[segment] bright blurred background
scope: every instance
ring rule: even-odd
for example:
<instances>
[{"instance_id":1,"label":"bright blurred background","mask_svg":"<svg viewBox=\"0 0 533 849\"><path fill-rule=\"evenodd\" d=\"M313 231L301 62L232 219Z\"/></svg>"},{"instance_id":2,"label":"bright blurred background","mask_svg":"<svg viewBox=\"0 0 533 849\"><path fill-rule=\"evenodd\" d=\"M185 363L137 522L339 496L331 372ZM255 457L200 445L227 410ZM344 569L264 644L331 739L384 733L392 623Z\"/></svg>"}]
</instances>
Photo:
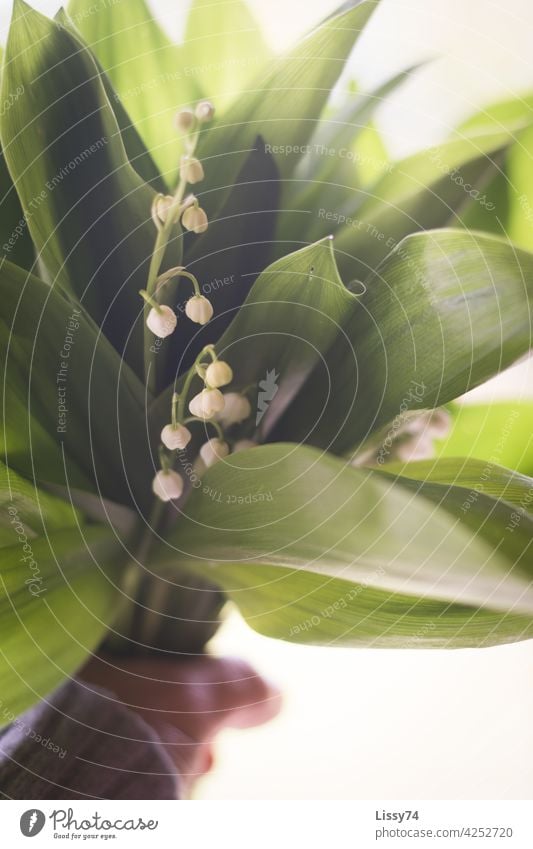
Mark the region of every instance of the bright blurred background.
<instances>
[{"instance_id":1,"label":"bright blurred background","mask_svg":"<svg viewBox=\"0 0 533 849\"><path fill-rule=\"evenodd\" d=\"M285 690L285 708L280 718L265 728L244 732L226 732L218 749L216 770L202 784L197 795L203 799L388 798L442 799L481 798L531 798L533 783L533 643L479 650L424 652L297 647L257 636L233 613L216 639L216 650L246 657ZM383 0L360 43L349 73L362 85L376 83L396 71L431 57L432 62L414 75L379 113L379 126L393 154L400 156L443 138L460 119L492 99L515 96L533 90L533 8L530 0L506 0L506 4L483 0ZM306 0L305 4L283 0L249 0L273 47L280 50L337 6L332 0ZM473 393L478 399L533 396L533 369L530 360ZM188 3L175 0L152 0L153 10L173 35L179 37ZM4 41L10 13L11 0L0 0L0 30ZM33 6L51 15L59 8L56 0L32 0Z\"/></svg>"}]
</instances>

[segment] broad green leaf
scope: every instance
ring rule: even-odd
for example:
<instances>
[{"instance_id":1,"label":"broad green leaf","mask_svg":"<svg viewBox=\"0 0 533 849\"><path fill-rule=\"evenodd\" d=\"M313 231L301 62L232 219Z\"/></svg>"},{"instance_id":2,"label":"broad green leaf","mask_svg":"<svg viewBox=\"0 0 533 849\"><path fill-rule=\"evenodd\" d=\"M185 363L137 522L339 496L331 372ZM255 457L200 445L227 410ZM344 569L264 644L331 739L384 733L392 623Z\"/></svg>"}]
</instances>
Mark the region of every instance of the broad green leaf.
<instances>
[{"instance_id":1,"label":"broad green leaf","mask_svg":"<svg viewBox=\"0 0 533 849\"><path fill-rule=\"evenodd\" d=\"M520 401L484 404L462 404L453 406L452 428L445 440L437 443L437 453L439 457L460 457L477 458L495 463L517 471L529 476L533 476L533 435L532 431L533 413L533 402Z\"/></svg>"},{"instance_id":2,"label":"broad green leaf","mask_svg":"<svg viewBox=\"0 0 533 849\"><path fill-rule=\"evenodd\" d=\"M490 103L485 107L461 122L456 133L463 135L482 130L518 129L533 122L533 98L531 94L526 93L521 97L515 97Z\"/></svg>"},{"instance_id":3,"label":"broad green leaf","mask_svg":"<svg viewBox=\"0 0 533 849\"><path fill-rule=\"evenodd\" d=\"M169 185L174 182L179 160L180 146L174 123L175 112L199 98L199 89L194 67L189 67L184 50L171 42L154 18L145 0L127 0L127 10L122 3L104 3L96 9L93 0L69 0L68 11L71 18L109 76L124 108L131 117Z\"/></svg>"},{"instance_id":4,"label":"broad green leaf","mask_svg":"<svg viewBox=\"0 0 533 849\"><path fill-rule=\"evenodd\" d=\"M375 123L369 123L356 138L353 148L360 184L365 187L374 184L391 165L391 157L381 134Z\"/></svg>"},{"instance_id":5,"label":"broad green leaf","mask_svg":"<svg viewBox=\"0 0 533 849\"><path fill-rule=\"evenodd\" d=\"M339 265L343 279L364 279L405 236L415 232L460 223L462 214L474 204L489 205L494 209L494 202L487 193L488 184L499 170L500 157L512 139L507 132L481 134L464 140L455 140L414 155L395 164L376 183L346 202L342 185L334 196L330 191L329 206L322 204L313 208L310 225L310 237L319 238L329 232L335 233Z\"/></svg>"},{"instance_id":6,"label":"broad green leaf","mask_svg":"<svg viewBox=\"0 0 533 849\"><path fill-rule=\"evenodd\" d=\"M34 11L21 0L17 0L7 45L3 79L3 93L24 84L25 92L5 115L1 127L4 155L29 221L30 231L40 257L54 281L75 292L115 346L140 373L142 366L142 324L138 290L144 286L155 237L150 211L154 193L139 177L127 158L117 122L90 51L66 28ZM180 252L177 248L171 264L179 264Z\"/></svg>"},{"instance_id":7,"label":"broad green leaf","mask_svg":"<svg viewBox=\"0 0 533 849\"><path fill-rule=\"evenodd\" d=\"M329 19L288 52L273 58L267 71L258 75L247 91L243 93L218 121L203 134L199 150L206 172L206 179L202 186L201 197L210 219L214 219L224 204L228 191L241 168L245 157L259 134L264 140L267 151L273 154L282 179L290 175L303 154L331 91L342 71L343 67L367 21L380 0L361 0L340 14Z\"/></svg>"},{"instance_id":8,"label":"broad green leaf","mask_svg":"<svg viewBox=\"0 0 533 849\"><path fill-rule=\"evenodd\" d=\"M64 678L74 674L86 657L97 647L116 612L118 568L117 555L121 553L115 537L111 532L96 526L75 528L29 540L30 553L24 554L22 541L3 549L0 568L0 690L2 694L3 724L10 722L10 713L17 715L48 695Z\"/></svg>"},{"instance_id":9,"label":"broad green leaf","mask_svg":"<svg viewBox=\"0 0 533 849\"><path fill-rule=\"evenodd\" d=\"M284 181L282 207L278 220L277 237L283 250L286 246L287 240L304 241L308 238L309 213L310 209L330 207L334 201L338 205L340 187L343 191L342 204L351 200L362 184L361 178L362 170L373 162L380 170L386 166L387 156L381 149L370 153L358 148L362 137L369 131L369 121L373 113L383 100L403 82L412 68L394 77L372 91L355 91L339 109L326 110L308 142L307 151L298 164L291 180Z\"/></svg>"},{"instance_id":10,"label":"broad green leaf","mask_svg":"<svg viewBox=\"0 0 533 849\"><path fill-rule=\"evenodd\" d=\"M64 501L40 490L31 483L0 462L0 546L14 546L20 533L30 538L75 526L81 515L70 505Z\"/></svg>"},{"instance_id":11,"label":"broad green leaf","mask_svg":"<svg viewBox=\"0 0 533 849\"><path fill-rule=\"evenodd\" d=\"M144 505L148 496L146 482L151 476L152 461L144 432L144 388L80 307L40 280L4 261L0 274L0 351L3 364L3 399L8 418L5 452L9 466L37 481L84 488L87 482L106 498L128 504L136 497ZM55 464L52 468L45 444L33 445L33 423L35 419L60 449L54 451ZM9 419L12 402L17 413L17 419ZM11 440L15 443L15 459L11 453ZM21 433L25 443L21 449Z\"/></svg>"},{"instance_id":12,"label":"broad green leaf","mask_svg":"<svg viewBox=\"0 0 533 849\"><path fill-rule=\"evenodd\" d=\"M533 632L532 564L524 561L519 568L447 512L369 470L351 468L342 461L312 449L289 443L256 448L231 457L208 470L188 501L167 543L155 551L155 564L170 572L176 563L221 585L255 628L268 635L290 640L388 646L483 645L525 638ZM307 631L301 624L310 618L314 625Z\"/></svg>"},{"instance_id":13,"label":"broad green leaf","mask_svg":"<svg viewBox=\"0 0 533 849\"><path fill-rule=\"evenodd\" d=\"M456 133L462 136L481 130L508 130L511 134L513 141L506 153L502 168L502 172L488 191L495 206L494 214L483 214L482 210L472 208L463 222L466 226L498 232L510 238L521 247L529 250L533 247L532 226L533 216L531 212L533 200L533 184L530 176L533 151L533 131L531 127L533 119L533 97L526 93L523 97L517 97L492 104L462 123Z\"/></svg>"},{"instance_id":14,"label":"broad green leaf","mask_svg":"<svg viewBox=\"0 0 533 849\"><path fill-rule=\"evenodd\" d=\"M396 75L372 91L356 91L348 97L341 107L330 113L326 111L316 128L309 142L310 149L298 165L294 175L296 179L324 182L331 180L341 182L340 177L346 178L347 185L354 189L359 185L357 180L358 164L354 150L356 141L368 127L371 118L375 111L393 91L397 89L414 69L410 68Z\"/></svg>"},{"instance_id":15,"label":"broad green leaf","mask_svg":"<svg viewBox=\"0 0 533 849\"><path fill-rule=\"evenodd\" d=\"M476 538L485 540L493 551L508 558L510 575L531 570L533 545L533 516L529 509L533 500L533 479L521 479L516 475L511 481L512 473L494 467L488 472L488 463L477 479L475 466L458 478L455 483L446 479L450 476L449 461L440 461L449 466L443 470L443 481L439 482L439 464L429 472L416 468L417 463L409 463L397 473L391 471L395 481L419 495L429 499L464 525L470 528ZM499 596L499 586L494 586L493 597ZM463 462L468 467L469 460Z\"/></svg>"},{"instance_id":16,"label":"broad green leaf","mask_svg":"<svg viewBox=\"0 0 533 849\"><path fill-rule=\"evenodd\" d=\"M531 344L531 305L533 281L533 256L498 238L482 234L451 230L439 230L407 237L365 282L366 290L343 321L343 329L272 435L273 439L305 440L341 453L369 437L407 410L430 408L447 403L502 370L527 351Z\"/></svg>"},{"instance_id":17,"label":"broad green leaf","mask_svg":"<svg viewBox=\"0 0 533 849\"><path fill-rule=\"evenodd\" d=\"M18 196L8 171L2 151L0 149L0 256L5 256L18 265L28 269L32 267L35 259L35 255ZM24 86L19 86L14 90L9 92L5 95L0 104L0 120L11 107L12 103L24 94ZM3 65L4 50L0 47L0 59Z\"/></svg>"},{"instance_id":18,"label":"broad green leaf","mask_svg":"<svg viewBox=\"0 0 533 849\"><path fill-rule=\"evenodd\" d=\"M8 258L13 262L22 267L28 269L33 267L35 260L35 254L29 233L27 222L24 216L20 202L7 168L4 155L0 150L0 256Z\"/></svg>"},{"instance_id":19,"label":"broad green leaf","mask_svg":"<svg viewBox=\"0 0 533 849\"><path fill-rule=\"evenodd\" d=\"M113 109L117 121L128 158L135 170L143 180L151 186L155 191L163 193L167 191L166 183L161 176L150 153L146 147L131 119L123 105L120 97L114 89L110 79L95 56L93 58L110 104ZM78 40L82 41L81 35L63 8L60 8L54 19L67 29L71 30Z\"/></svg>"},{"instance_id":20,"label":"broad green leaf","mask_svg":"<svg viewBox=\"0 0 533 849\"><path fill-rule=\"evenodd\" d=\"M196 82L203 96L215 103L217 108L223 111L241 92L246 90L254 78L271 59L271 53L264 40L259 26L247 3L242 0L193 0L188 13L184 43L184 52L188 71Z\"/></svg>"},{"instance_id":21,"label":"broad green leaf","mask_svg":"<svg viewBox=\"0 0 533 849\"><path fill-rule=\"evenodd\" d=\"M528 512L533 513L533 478L520 474L495 463L495 461L473 459L469 457L442 457L428 460L405 463L390 463L383 467L388 474L401 476L428 483L447 484L484 494L494 499L503 500Z\"/></svg>"}]
</instances>

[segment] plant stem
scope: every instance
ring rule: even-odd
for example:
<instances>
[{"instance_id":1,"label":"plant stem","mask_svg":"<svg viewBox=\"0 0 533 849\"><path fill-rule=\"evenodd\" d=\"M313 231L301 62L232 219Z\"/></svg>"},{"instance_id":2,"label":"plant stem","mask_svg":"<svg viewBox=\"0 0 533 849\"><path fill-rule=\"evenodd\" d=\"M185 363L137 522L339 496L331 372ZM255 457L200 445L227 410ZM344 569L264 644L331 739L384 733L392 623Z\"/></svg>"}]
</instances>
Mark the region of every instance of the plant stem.
<instances>
[{"instance_id":1,"label":"plant stem","mask_svg":"<svg viewBox=\"0 0 533 849\"><path fill-rule=\"evenodd\" d=\"M153 297L155 285L175 221L173 215L169 214L164 225L158 233L151 259L148 275L146 290L148 296ZM156 362L153 341L153 335L147 326L147 320L151 305L145 300L144 311L144 349L145 379L149 393L155 395L157 385L156 374ZM177 204L181 203L187 184L181 180L175 196Z\"/></svg>"}]
</instances>

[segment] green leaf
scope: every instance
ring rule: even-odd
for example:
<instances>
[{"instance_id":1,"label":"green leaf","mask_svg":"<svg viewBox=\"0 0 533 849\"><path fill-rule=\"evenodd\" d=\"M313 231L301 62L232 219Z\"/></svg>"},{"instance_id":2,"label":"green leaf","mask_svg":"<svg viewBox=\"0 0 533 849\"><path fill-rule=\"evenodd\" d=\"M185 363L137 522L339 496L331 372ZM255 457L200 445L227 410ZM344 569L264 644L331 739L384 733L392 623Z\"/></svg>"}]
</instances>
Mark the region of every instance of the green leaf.
<instances>
[{"instance_id":1,"label":"green leaf","mask_svg":"<svg viewBox=\"0 0 533 849\"><path fill-rule=\"evenodd\" d=\"M384 471L392 475L405 477L420 481L441 484L448 484L468 490L482 493L494 499L503 500L533 514L533 478L517 473L498 464L493 460L481 460L463 457L442 457L421 461L402 463L393 462L384 466Z\"/></svg>"},{"instance_id":2,"label":"green leaf","mask_svg":"<svg viewBox=\"0 0 533 849\"><path fill-rule=\"evenodd\" d=\"M527 638L533 631L533 591L531 587L531 564L524 562L515 570L509 559L438 507L369 470L349 468L344 462L315 450L291 444L280 444L256 448L228 458L209 469L188 501L167 543L154 553L156 566L171 573L175 563L220 584L238 605L252 627L270 636L297 641L397 647L485 645Z\"/></svg>"},{"instance_id":3,"label":"green leaf","mask_svg":"<svg viewBox=\"0 0 533 849\"><path fill-rule=\"evenodd\" d=\"M445 404L504 369L529 349L531 342L531 303L533 280L533 256L496 237L454 230L439 230L407 237L366 282L366 290L343 320L343 330L270 438L277 439L305 440L340 453L351 449L407 410L430 408Z\"/></svg>"},{"instance_id":4,"label":"green leaf","mask_svg":"<svg viewBox=\"0 0 533 849\"><path fill-rule=\"evenodd\" d=\"M94 0L69 0L68 13L109 76L124 108L131 117L169 185L174 182L179 160L179 144L174 122L175 112L199 98L198 82L188 66L185 52L170 41L153 16L144 0L127 0L127 13L121 3L105 3L95 8Z\"/></svg>"},{"instance_id":5,"label":"green leaf","mask_svg":"<svg viewBox=\"0 0 533 849\"><path fill-rule=\"evenodd\" d=\"M116 611L117 590L115 582L118 576L117 555L119 546L112 532L95 526L56 531L48 536L18 542L10 548L3 548L0 566L0 687L2 694L2 725L10 721L10 714L17 715L48 695L64 678L74 674L84 660L99 644ZM113 565L102 570L102 563Z\"/></svg>"},{"instance_id":6,"label":"green leaf","mask_svg":"<svg viewBox=\"0 0 533 849\"><path fill-rule=\"evenodd\" d=\"M273 58L268 70L258 75L248 91L244 92L213 126L203 133L198 154L204 161L206 179L202 185L201 197L210 219L214 219L225 201L228 191L241 168L245 157L259 134L264 139L267 151L272 152L282 178L289 176L297 165L314 130L316 123L352 49L379 0L361 0L342 13L329 19L288 52Z\"/></svg>"},{"instance_id":7,"label":"green leaf","mask_svg":"<svg viewBox=\"0 0 533 849\"><path fill-rule=\"evenodd\" d=\"M142 505L151 494L146 491L153 463L144 432L144 388L80 307L40 280L4 261L0 274L0 355L4 364L3 385L3 400L8 416L5 452L8 464L31 479L66 486L95 489L104 496L121 503L129 504L135 496ZM52 466L46 443L33 443L35 420L40 426L37 436L49 432L54 446ZM12 440L16 456L12 458ZM17 416L12 417L12 404Z\"/></svg>"},{"instance_id":8,"label":"green leaf","mask_svg":"<svg viewBox=\"0 0 533 849\"><path fill-rule=\"evenodd\" d=\"M271 53L264 40L259 25L247 4L241 0L193 0L188 15L184 43L184 51L188 72L193 78L204 96L216 104L217 109L224 111L227 107L241 92L246 90L256 75L271 60Z\"/></svg>"},{"instance_id":9,"label":"green leaf","mask_svg":"<svg viewBox=\"0 0 533 849\"><path fill-rule=\"evenodd\" d=\"M150 212L154 192L138 177L127 157L117 122L90 51L67 29L30 9L22 0L17 0L9 34L3 78L3 93L24 84L24 96L18 99L4 117L1 128L5 157L28 219L30 231L40 257L52 278L76 293L122 355L141 373L143 322L138 290L144 286L156 235ZM181 255L177 242L173 264L179 264Z\"/></svg>"},{"instance_id":10,"label":"green leaf","mask_svg":"<svg viewBox=\"0 0 533 849\"><path fill-rule=\"evenodd\" d=\"M456 133L462 136L486 129L500 131L504 129L511 133L513 142L506 153L502 168L502 173L496 178L487 192L495 206L494 214L484 214L482 209L472 209L463 222L464 226L482 229L489 229L511 239L519 246L529 250L533 247L532 213L533 193L533 184L531 180L531 158L533 150L533 96L524 95L490 105L461 124Z\"/></svg>"},{"instance_id":11,"label":"green leaf","mask_svg":"<svg viewBox=\"0 0 533 849\"><path fill-rule=\"evenodd\" d=\"M21 527L29 538L75 526L81 515L69 504L62 500L37 489L34 485L0 462L0 546L14 545Z\"/></svg>"},{"instance_id":12,"label":"green leaf","mask_svg":"<svg viewBox=\"0 0 533 849\"><path fill-rule=\"evenodd\" d=\"M475 463L470 468L468 460L460 459L466 469L462 472L456 471L456 481L451 481L450 461L438 461L431 470L417 469L418 463L408 463L396 473L387 466L382 467L384 472L393 476L396 483L400 484L419 495L429 499L464 525L470 528L476 538L485 540L493 551L508 558L510 574L516 574L531 568L531 554L533 542L533 516L530 510L533 499L533 479L522 479L517 475L488 463L480 470ZM496 597L499 593L499 586L492 591Z\"/></svg>"},{"instance_id":13,"label":"green leaf","mask_svg":"<svg viewBox=\"0 0 533 849\"><path fill-rule=\"evenodd\" d=\"M123 105L119 95L115 91L110 79L95 56L93 58L108 99L116 118L128 158L138 175L157 192L166 193L167 189L166 184L159 172L152 157ZM82 42L83 40L78 30L62 7L55 16L55 20L72 32L78 41Z\"/></svg>"},{"instance_id":14,"label":"green leaf","mask_svg":"<svg viewBox=\"0 0 533 849\"><path fill-rule=\"evenodd\" d=\"M310 209L327 208L339 202L339 193L342 188L343 204L350 199L361 185L361 173L363 166L386 167L387 156L382 149L369 154L358 148L364 135L368 138L370 117L386 97L402 83L413 69L409 69L392 78L371 92L357 91L347 99L340 109L326 111L317 125L309 142L306 154L300 160L291 179L284 182L282 208L278 219L277 236L282 248L286 247L286 242L291 239L297 242L307 240Z\"/></svg>"},{"instance_id":15,"label":"green leaf","mask_svg":"<svg viewBox=\"0 0 533 849\"><path fill-rule=\"evenodd\" d=\"M265 432L280 415L312 372L322 356L334 342L346 313L355 303L355 297L346 290L338 275L331 243L328 239L286 256L271 265L260 274L243 305L229 313L234 316L232 323L216 344L217 354L231 365L238 380L230 389L244 389L251 386L250 397L255 401L260 390L258 384L267 377L267 373L275 373L276 394L261 422L261 433ZM165 395L156 402L158 428L170 408L171 386ZM213 318L209 325L212 337L219 337L219 325L227 322L223 314Z\"/></svg>"},{"instance_id":16,"label":"green leaf","mask_svg":"<svg viewBox=\"0 0 533 849\"><path fill-rule=\"evenodd\" d=\"M467 457L496 463L529 476L533 476L533 436L532 432L533 412L533 402L513 401L485 404L471 404L453 405L452 429L446 439L436 444L438 457Z\"/></svg>"},{"instance_id":17,"label":"green leaf","mask_svg":"<svg viewBox=\"0 0 533 849\"><path fill-rule=\"evenodd\" d=\"M391 166L377 183L346 202L342 187L338 189L336 197L330 193L329 207L322 203L312 210L310 234L311 238L319 238L329 232L336 233L339 266L344 279L364 279L405 236L418 231L459 224L465 211L475 204L490 206L492 212L495 205L487 190L488 184L499 171L501 157L513 138L508 132L481 134L467 139L455 140L414 155Z\"/></svg>"}]
</instances>

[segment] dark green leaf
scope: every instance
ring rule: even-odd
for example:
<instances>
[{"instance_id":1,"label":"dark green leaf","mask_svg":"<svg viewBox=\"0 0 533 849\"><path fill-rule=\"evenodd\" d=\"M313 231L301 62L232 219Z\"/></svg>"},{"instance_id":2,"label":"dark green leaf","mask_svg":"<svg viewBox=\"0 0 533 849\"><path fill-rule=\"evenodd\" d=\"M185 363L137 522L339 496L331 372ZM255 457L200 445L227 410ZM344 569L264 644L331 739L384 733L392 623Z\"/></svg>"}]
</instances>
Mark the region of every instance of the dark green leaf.
<instances>
[{"instance_id":1,"label":"dark green leaf","mask_svg":"<svg viewBox=\"0 0 533 849\"><path fill-rule=\"evenodd\" d=\"M73 530L57 531L47 536L29 540L30 553L26 553L22 541L2 550L0 570L0 688L2 695L2 716L0 724L5 724L34 703L46 697L66 677L73 674L85 659L99 644L116 611L117 549L117 541L111 532L99 527L82 527Z\"/></svg>"},{"instance_id":2,"label":"dark green leaf","mask_svg":"<svg viewBox=\"0 0 533 849\"><path fill-rule=\"evenodd\" d=\"M209 98L219 110L224 110L241 92L246 90L257 74L270 61L271 53L265 43L259 26L248 6L243 0L193 0L189 10L185 34L184 53L188 71L197 84L203 96Z\"/></svg>"},{"instance_id":3,"label":"dark green leaf","mask_svg":"<svg viewBox=\"0 0 533 849\"><path fill-rule=\"evenodd\" d=\"M5 451L8 463L26 476L41 482L85 488L88 484L104 496L121 503L129 503L136 497L142 505L147 503L152 461L144 432L144 391L141 384L82 310L45 283L5 261L0 272L0 350L4 364L3 398L8 420ZM34 445L34 422L38 422L37 441ZM47 447L50 440L54 447L51 457ZM43 431L52 438L41 442Z\"/></svg>"},{"instance_id":4,"label":"dark green leaf","mask_svg":"<svg viewBox=\"0 0 533 849\"><path fill-rule=\"evenodd\" d=\"M25 95L17 100L5 116L1 127L4 153L22 203L37 250L52 278L76 293L116 347L140 373L142 366L142 313L138 290L144 286L156 233L149 213L154 192L140 179L127 158L120 131L90 51L67 29L35 12L21 0L16 0L14 16L9 35L3 78L4 93L23 83ZM180 264L180 250L176 251L171 264Z\"/></svg>"},{"instance_id":5,"label":"dark green leaf","mask_svg":"<svg viewBox=\"0 0 533 849\"><path fill-rule=\"evenodd\" d=\"M314 131L316 123L352 49L379 0L362 0L343 13L326 21L291 50L273 59L267 72L259 74L248 91L243 93L215 124L204 133L200 146L200 153L206 172L206 180L202 185L202 201L211 219L216 218L225 201L228 191L242 167L246 155L253 146L258 134L264 139L267 151L272 152L282 177L286 178L293 170L305 151L303 149Z\"/></svg>"},{"instance_id":6,"label":"dark green leaf","mask_svg":"<svg viewBox=\"0 0 533 849\"><path fill-rule=\"evenodd\" d=\"M447 403L505 368L529 349L531 342L531 303L533 280L533 256L496 237L454 230L439 230L407 237L366 282L366 293L357 299L343 322L343 330L270 438L306 440L342 453L370 436L409 409L431 408Z\"/></svg>"},{"instance_id":7,"label":"dark green leaf","mask_svg":"<svg viewBox=\"0 0 533 849\"><path fill-rule=\"evenodd\" d=\"M109 76L120 101L131 117L169 185L174 182L179 160L179 144L174 122L175 112L199 98L199 89L194 70L190 68L185 51L170 41L153 16L144 0L127 0L127 10L122 3L107 2L95 7L93 0L69 0L68 11L73 21Z\"/></svg>"},{"instance_id":8,"label":"dark green leaf","mask_svg":"<svg viewBox=\"0 0 533 849\"><path fill-rule=\"evenodd\" d=\"M171 573L175 562L221 585L238 605L252 626L271 636L289 640L382 646L446 646L483 645L525 638L533 633L533 591L531 587L531 564L524 561L515 570L511 561L443 510L372 471L351 468L342 461L309 448L283 444L252 449L218 463L207 472L185 506L167 545L161 545L154 562Z\"/></svg>"}]
</instances>

